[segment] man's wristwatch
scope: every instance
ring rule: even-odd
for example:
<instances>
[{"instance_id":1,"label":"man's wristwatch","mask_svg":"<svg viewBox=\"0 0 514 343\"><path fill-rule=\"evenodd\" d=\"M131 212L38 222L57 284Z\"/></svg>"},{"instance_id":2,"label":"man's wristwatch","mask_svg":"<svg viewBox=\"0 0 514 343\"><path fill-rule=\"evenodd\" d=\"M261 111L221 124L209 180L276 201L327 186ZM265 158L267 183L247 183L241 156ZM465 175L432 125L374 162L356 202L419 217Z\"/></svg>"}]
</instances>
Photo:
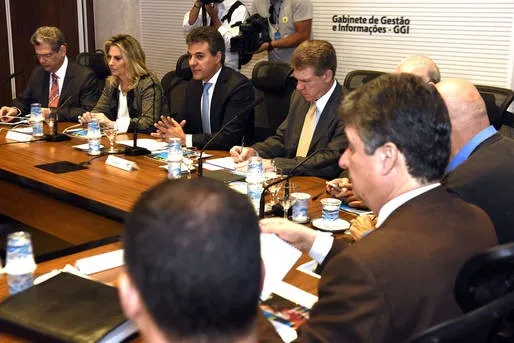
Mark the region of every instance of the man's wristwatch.
<instances>
[{"instance_id":1,"label":"man's wristwatch","mask_svg":"<svg viewBox=\"0 0 514 343\"><path fill-rule=\"evenodd\" d=\"M268 42L268 46L267 50L269 51L272 51L274 48L272 44L272 41L270 41Z\"/></svg>"}]
</instances>

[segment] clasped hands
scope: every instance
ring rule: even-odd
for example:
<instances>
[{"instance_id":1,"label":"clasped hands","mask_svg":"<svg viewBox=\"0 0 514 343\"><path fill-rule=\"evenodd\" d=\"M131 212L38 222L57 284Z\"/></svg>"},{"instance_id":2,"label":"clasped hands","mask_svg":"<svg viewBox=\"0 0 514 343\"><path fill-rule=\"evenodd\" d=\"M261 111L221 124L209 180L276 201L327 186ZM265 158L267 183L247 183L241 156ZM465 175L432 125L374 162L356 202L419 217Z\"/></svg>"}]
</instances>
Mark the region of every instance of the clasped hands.
<instances>
[{"instance_id":1,"label":"clasped hands","mask_svg":"<svg viewBox=\"0 0 514 343\"><path fill-rule=\"evenodd\" d=\"M151 136L155 137L162 141L169 142L170 138L180 138L183 145L186 145L186 135L183 129L186 124L186 120L182 120L179 124L174 118L166 116L161 116L159 121L153 125L158 129L153 133L151 133Z\"/></svg>"}]
</instances>

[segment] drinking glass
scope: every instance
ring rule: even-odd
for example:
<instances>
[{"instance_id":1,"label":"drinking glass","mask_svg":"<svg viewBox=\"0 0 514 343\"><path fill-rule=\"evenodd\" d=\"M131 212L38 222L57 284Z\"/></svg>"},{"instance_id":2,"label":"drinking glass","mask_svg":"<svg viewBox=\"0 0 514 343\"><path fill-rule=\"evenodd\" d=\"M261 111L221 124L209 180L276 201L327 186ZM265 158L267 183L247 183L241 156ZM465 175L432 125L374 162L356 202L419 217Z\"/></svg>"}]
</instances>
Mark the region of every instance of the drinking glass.
<instances>
[{"instance_id":1,"label":"drinking glass","mask_svg":"<svg viewBox=\"0 0 514 343\"><path fill-rule=\"evenodd\" d=\"M271 167L266 168L263 173L264 181L264 187L274 182L278 180L276 179L280 177L282 172L280 168L277 168L274 162L272 162ZM278 189L280 188L280 183L272 186L268 189L270 196L269 201L266 202L265 207L265 212L269 212L277 201L276 197Z\"/></svg>"},{"instance_id":2,"label":"drinking glass","mask_svg":"<svg viewBox=\"0 0 514 343\"><path fill-rule=\"evenodd\" d=\"M114 127L104 127L103 131L108 139L109 141L109 146L108 153L115 153L119 151L115 148L116 144L116 139L118 131L117 127L115 124Z\"/></svg>"},{"instance_id":3,"label":"drinking glass","mask_svg":"<svg viewBox=\"0 0 514 343\"><path fill-rule=\"evenodd\" d=\"M287 181L283 183L282 183L279 190L278 191L277 197L281 204L283 208L284 212L284 218L288 219L288 212L291 207L294 203L295 201L294 197L291 196L292 193L296 192L296 186L292 183L288 181Z\"/></svg>"}]
</instances>

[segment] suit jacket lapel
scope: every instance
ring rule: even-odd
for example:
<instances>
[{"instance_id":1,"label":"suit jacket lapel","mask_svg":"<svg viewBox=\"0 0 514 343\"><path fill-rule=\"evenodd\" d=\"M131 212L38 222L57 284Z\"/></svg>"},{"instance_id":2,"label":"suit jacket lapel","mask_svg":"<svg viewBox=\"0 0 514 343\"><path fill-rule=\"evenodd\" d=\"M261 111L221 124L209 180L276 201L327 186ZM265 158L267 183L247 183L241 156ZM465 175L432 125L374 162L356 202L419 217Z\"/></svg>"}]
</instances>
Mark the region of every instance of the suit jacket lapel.
<instances>
[{"instance_id":1,"label":"suit jacket lapel","mask_svg":"<svg viewBox=\"0 0 514 343\"><path fill-rule=\"evenodd\" d=\"M338 114L337 113L338 111L333 108L340 105L336 103L340 98L341 91L341 86L337 83L335 88L320 116L319 120L316 126L309 148L309 153L312 153L314 151L318 141L320 140L322 136L326 135L331 123Z\"/></svg>"},{"instance_id":2,"label":"suit jacket lapel","mask_svg":"<svg viewBox=\"0 0 514 343\"><path fill-rule=\"evenodd\" d=\"M69 62L67 67L65 76L63 81L63 85L61 90L60 93L58 105L61 105L67 98L73 83L73 80L74 76L72 71L71 70L71 62Z\"/></svg>"},{"instance_id":3,"label":"suit jacket lapel","mask_svg":"<svg viewBox=\"0 0 514 343\"><path fill-rule=\"evenodd\" d=\"M45 71L44 74L44 76L42 82L43 82L42 87L42 100L43 98L42 105L44 107L48 107L49 99L50 76L50 75L51 74Z\"/></svg>"}]
</instances>

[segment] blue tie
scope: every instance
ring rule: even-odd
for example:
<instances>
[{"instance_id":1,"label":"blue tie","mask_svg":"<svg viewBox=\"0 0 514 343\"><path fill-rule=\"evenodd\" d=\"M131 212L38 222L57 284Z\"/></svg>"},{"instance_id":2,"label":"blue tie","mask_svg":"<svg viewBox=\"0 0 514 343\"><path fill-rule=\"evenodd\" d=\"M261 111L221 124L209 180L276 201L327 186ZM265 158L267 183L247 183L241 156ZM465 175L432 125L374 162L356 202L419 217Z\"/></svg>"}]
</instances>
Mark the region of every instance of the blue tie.
<instances>
[{"instance_id":1,"label":"blue tie","mask_svg":"<svg viewBox=\"0 0 514 343\"><path fill-rule=\"evenodd\" d=\"M202 124L203 132L206 133L211 133L210 120L210 104L208 91L212 85L212 83L204 83L203 88L202 119Z\"/></svg>"}]
</instances>

